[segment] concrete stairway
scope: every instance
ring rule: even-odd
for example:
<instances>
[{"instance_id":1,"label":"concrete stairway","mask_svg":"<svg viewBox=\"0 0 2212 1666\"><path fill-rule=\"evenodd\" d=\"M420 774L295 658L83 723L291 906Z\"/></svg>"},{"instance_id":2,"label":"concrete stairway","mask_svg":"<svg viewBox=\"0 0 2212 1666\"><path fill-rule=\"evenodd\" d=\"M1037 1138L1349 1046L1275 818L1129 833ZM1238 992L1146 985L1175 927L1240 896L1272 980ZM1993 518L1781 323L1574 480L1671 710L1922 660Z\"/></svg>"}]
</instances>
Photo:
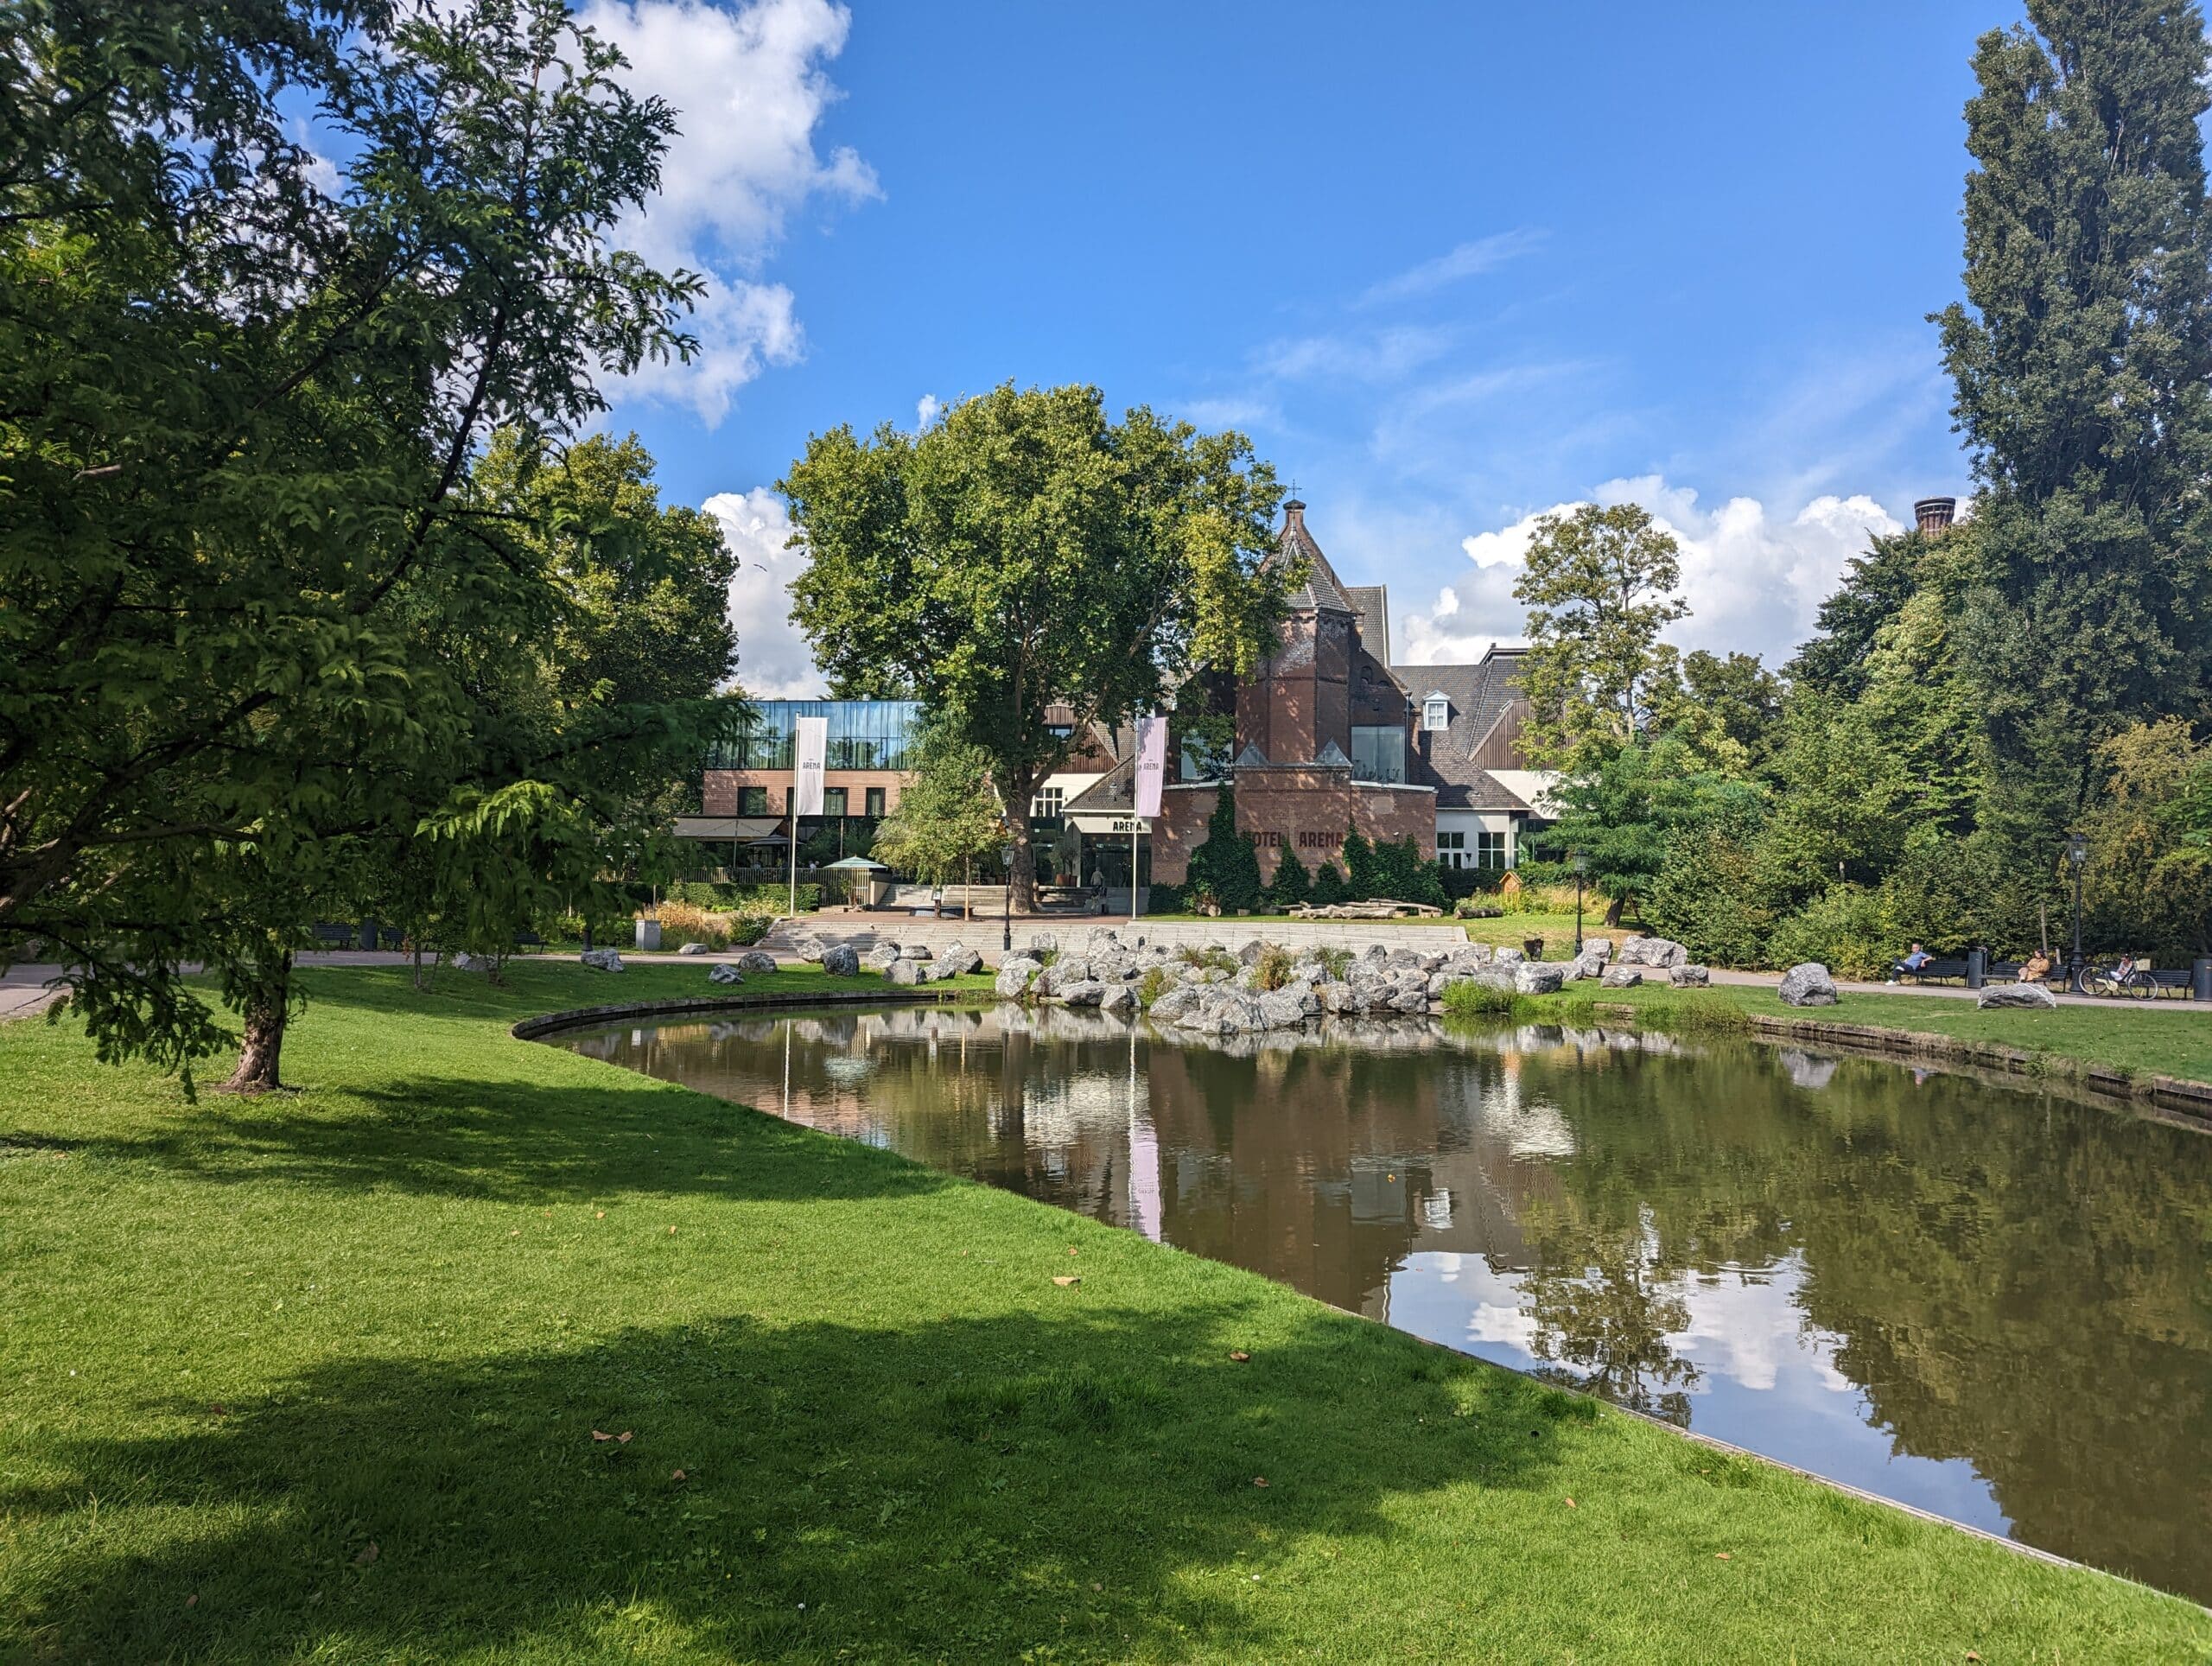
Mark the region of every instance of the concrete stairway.
<instances>
[{"instance_id":1,"label":"concrete stairway","mask_svg":"<svg viewBox=\"0 0 2212 1666\"><path fill-rule=\"evenodd\" d=\"M1275 918L1227 919L1211 922L1138 920L1133 928L1125 917L1017 917L1012 923L1012 942L1018 951L1035 936L1048 934L1067 945L1097 926L1175 947L1218 944L1233 950L1255 938L1289 948L1335 944L1358 950L1375 943L1439 951L1467 940L1459 925L1424 925L1399 922L1295 921ZM928 945L933 952L957 941L979 951L995 964L1006 925L1002 919L988 916L968 921L880 913L850 914L827 912L779 922L759 945L773 954L791 955L801 938L849 944L863 954L880 942Z\"/></svg>"}]
</instances>

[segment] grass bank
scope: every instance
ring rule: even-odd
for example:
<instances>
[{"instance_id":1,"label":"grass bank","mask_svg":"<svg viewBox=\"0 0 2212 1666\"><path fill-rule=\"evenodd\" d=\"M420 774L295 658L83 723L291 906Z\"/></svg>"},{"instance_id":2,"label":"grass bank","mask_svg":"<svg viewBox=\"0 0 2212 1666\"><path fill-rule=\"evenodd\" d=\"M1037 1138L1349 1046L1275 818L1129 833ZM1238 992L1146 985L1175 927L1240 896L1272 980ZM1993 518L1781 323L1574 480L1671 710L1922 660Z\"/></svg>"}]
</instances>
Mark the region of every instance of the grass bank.
<instances>
[{"instance_id":1,"label":"grass bank","mask_svg":"<svg viewBox=\"0 0 2212 1666\"><path fill-rule=\"evenodd\" d=\"M1598 1004L1633 1007L1643 1021L1669 1028L1745 1028L1747 1014L1862 1025L2018 1049L2045 1057L2054 1063L2094 1065L2141 1077L2160 1074L2212 1084L2212 1014L2068 1005L2051 1010L1979 1008L1969 1002L1927 995L1844 993L1833 1008L1798 1009L1783 1005L1773 986L1716 985L1707 990L1680 990L1650 983L1623 991L1577 983L1553 996L1515 998L1509 1012L1536 1021L1588 1021ZM1493 1010L1479 1003L1484 992L1470 990L1459 1008L1472 1013Z\"/></svg>"},{"instance_id":2,"label":"grass bank","mask_svg":"<svg viewBox=\"0 0 2212 1666\"><path fill-rule=\"evenodd\" d=\"M2188 1658L2212 1650L2212 1618L2191 1606L1864 1504L1333 1312L1244 1273L505 1033L528 1013L697 992L697 968L640 965L615 981L566 964L519 963L506 991L453 976L423 996L395 969L316 970L287 1057L295 1097L186 1104L174 1082L99 1066L78 1036L35 1022L0 1025L0 1255L13 1276L0 1316L0 1655L34 1659L891 1659L1963 1660ZM751 989L798 994L829 981L785 972Z\"/></svg>"}]
</instances>

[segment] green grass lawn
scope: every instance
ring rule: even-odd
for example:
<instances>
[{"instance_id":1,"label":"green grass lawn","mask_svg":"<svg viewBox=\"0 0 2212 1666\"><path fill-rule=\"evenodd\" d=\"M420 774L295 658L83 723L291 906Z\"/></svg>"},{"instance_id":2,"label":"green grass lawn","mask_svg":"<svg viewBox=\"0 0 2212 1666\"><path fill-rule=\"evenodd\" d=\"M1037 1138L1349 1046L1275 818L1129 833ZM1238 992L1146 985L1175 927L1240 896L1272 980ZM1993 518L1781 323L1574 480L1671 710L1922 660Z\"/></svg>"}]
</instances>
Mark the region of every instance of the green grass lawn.
<instances>
[{"instance_id":1,"label":"green grass lawn","mask_svg":"<svg viewBox=\"0 0 2212 1666\"><path fill-rule=\"evenodd\" d=\"M1799 1010L1782 1004L1775 985L1717 984L1705 992L1678 992L1662 985L1643 985L1630 990L1598 990L1593 984L1577 983L1556 996L1531 998L1529 1013L1575 1009L1592 1000L1632 1004L1660 1024L1686 1017L1694 1022L1721 1003L1744 1012L1879 1027L2005 1046L2133 1072L2165 1074L2198 1082L2212 1082L2212 1011L2063 1005L2055 1010L1980 1009L1969 1001L1922 995L1843 992L1834 1008Z\"/></svg>"},{"instance_id":2,"label":"green grass lawn","mask_svg":"<svg viewBox=\"0 0 2212 1666\"><path fill-rule=\"evenodd\" d=\"M423 996L397 969L315 970L286 1056L296 1096L187 1103L173 1081L97 1065L79 1037L29 1021L0 1033L0 1656L33 1660L1137 1660L2064 1661L2203 1658L2212 1619L2195 1606L1852 1499L1324 1307L1245 1273L505 1033L524 1014L703 989L698 968L641 965L616 980L551 962L515 964L507 991L451 974ZM787 972L751 987L797 993L828 981Z\"/></svg>"}]
</instances>

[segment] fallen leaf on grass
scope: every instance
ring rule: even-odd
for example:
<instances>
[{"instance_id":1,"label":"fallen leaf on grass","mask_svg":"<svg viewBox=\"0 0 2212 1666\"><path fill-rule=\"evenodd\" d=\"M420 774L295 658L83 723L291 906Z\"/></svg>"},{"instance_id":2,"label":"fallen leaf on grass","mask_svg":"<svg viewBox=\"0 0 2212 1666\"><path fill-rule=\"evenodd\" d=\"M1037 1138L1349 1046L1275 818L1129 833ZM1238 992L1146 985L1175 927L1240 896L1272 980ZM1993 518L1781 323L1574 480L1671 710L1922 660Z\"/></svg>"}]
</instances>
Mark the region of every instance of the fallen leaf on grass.
<instances>
[{"instance_id":1,"label":"fallen leaf on grass","mask_svg":"<svg viewBox=\"0 0 2212 1666\"><path fill-rule=\"evenodd\" d=\"M1979 1663L1982 1658L1977 1651L1970 1650L1966 1652L1964 1658L1967 1662L1974 1663Z\"/></svg>"},{"instance_id":2,"label":"fallen leaf on grass","mask_svg":"<svg viewBox=\"0 0 2212 1666\"><path fill-rule=\"evenodd\" d=\"M1716 1559L1726 1561L1732 1560L1732 1554L1726 1552L1716 1553Z\"/></svg>"},{"instance_id":3,"label":"fallen leaf on grass","mask_svg":"<svg viewBox=\"0 0 2212 1666\"><path fill-rule=\"evenodd\" d=\"M1252 1485L1256 1488L1266 1488L1270 1485L1265 1477L1255 1477Z\"/></svg>"},{"instance_id":4,"label":"fallen leaf on grass","mask_svg":"<svg viewBox=\"0 0 2212 1666\"><path fill-rule=\"evenodd\" d=\"M627 1444L633 1439L633 1431L624 1431L614 1437L617 1442L622 1444Z\"/></svg>"},{"instance_id":5,"label":"fallen leaf on grass","mask_svg":"<svg viewBox=\"0 0 2212 1666\"><path fill-rule=\"evenodd\" d=\"M1071 1258L1077 1256L1078 1253L1077 1248L1073 1246L1069 1246L1067 1252Z\"/></svg>"},{"instance_id":6,"label":"fallen leaf on grass","mask_svg":"<svg viewBox=\"0 0 2212 1666\"><path fill-rule=\"evenodd\" d=\"M680 1467L672 1472L671 1479L679 1483L686 1481L688 1478L685 1471Z\"/></svg>"},{"instance_id":7,"label":"fallen leaf on grass","mask_svg":"<svg viewBox=\"0 0 2212 1666\"><path fill-rule=\"evenodd\" d=\"M211 1415L219 1417L224 1417L229 1415L227 1408L219 1403L215 1403L209 1406L208 1410Z\"/></svg>"},{"instance_id":8,"label":"fallen leaf on grass","mask_svg":"<svg viewBox=\"0 0 2212 1666\"><path fill-rule=\"evenodd\" d=\"M511 1230L510 1236L519 1236L519 1229Z\"/></svg>"},{"instance_id":9,"label":"fallen leaf on grass","mask_svg":"<svg viewBox=\"0 0 2212 1666\"><path fill-rule=\"evenodd\" d=\"M1079 1285L1081 1281L1080 1275L1055 1275L1052 1281L1057 1286L1065 1288Z\"/></svg>"},{"instance_id":10,"label":"fallen leaf on grass","mask_svg":"<svg viewBox=\"0 0 2212 1666\"><path fill-rule=\"evenodd\" d=\"M1567 1508L1577 1508L1575 1501L1570 1496L1564 1500Z\"/></svg>"},{"instance_id":11,"label":"fallen leaf on grass","mask_svg":"<svg viewBox=\"0 0 2212 1666\"><path fill-rule=\"evenodd\" d=\"M674 1236L677 1232L677 1228L672 1225L668 1228L668 1235Z\"/></svg>"},{"instance_id":12,"label":"fallen leaf on grass","mask_svg":"<svg viewBox=\"0 0 2212 1666\"><path fill-rule=\"evenodd\" d=\"M606 1216L606 1211L599 1211L595 1212L595 1218L600 1219L604 1219Z\"/></svg>"},{"instance_id":13,"label":"fallen leaf on grass","mask_svg":"<svg viewBox=\"0 0 2212 1666\"><path fill-rule=\"evenodd\" d=\"M366 1567L375 1562L379 1557L379 1548L376 1542L371 1541L353 1559L355 1566Z\"/></svg>"},{"instance_id":14,"label":"fallen leaf on grass","mask_svg":"<svg viewBox=\"0 0 2212 1666\"><path fill-rule=\"evenodd\" d=\"M187 1607L196 1606L198 1599L197 1593L191 1593L186 1599Z\"/></svg>"},{"instance_id":15,"label":"fallen leaf on grass","mask_svg":"<svg viewBox=\"0 0 2212 1666\"><path fill-rule=\"evenodd\" d=\"M1251 1358L1249 1351L1242 1350L1231 1350L1228 1356L1234 1363L1249 1363Z\"/></svg>"}]
</instances>

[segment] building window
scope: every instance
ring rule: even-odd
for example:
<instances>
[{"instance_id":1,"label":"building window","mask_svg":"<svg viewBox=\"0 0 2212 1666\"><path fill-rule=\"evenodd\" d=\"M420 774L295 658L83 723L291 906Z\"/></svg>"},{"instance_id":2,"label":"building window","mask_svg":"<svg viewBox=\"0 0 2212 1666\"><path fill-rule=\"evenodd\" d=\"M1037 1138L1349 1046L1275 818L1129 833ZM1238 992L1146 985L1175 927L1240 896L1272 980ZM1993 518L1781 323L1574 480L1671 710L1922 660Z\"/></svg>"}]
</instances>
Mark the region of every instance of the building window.
<instances>
[{"instance_id":1,"label":"building window","mask_svg":"<svg viewBox=\"0 0 2212 1666\"><path fill-rule=\"evenodd\" d=\"M1354 780L1388 784L1402 783L1405 778L1405 732L1402 726L1355 726L1351 728L1351 764Z\"/></svg>"},{"instance_id":2,"label":"building window","mask_svg":"<svg viewBox=\"0 0 2212 1666\"><path fill-rule=\"evenodd\" d=\"M1449 713L1449 702L1444 695L1431 694L1425 698L1423 711L1423 728L1431 732L1441 731L1448 728Z\"/></svg>"},{"instance_id":3,"label":"building window","mask_svg":"<svg viewBox=\"0 0 2212 1666\"><path fill-rule=\"evenodd\" d=\"M883 787L869 787L865 790L865 804L866 815L871 818L881 818L885 814L886 792Z\"/></svg>"},{"instance_id":4,"label":"building window","mask_svg":"<svg viewBox=\"0 0 2212 1666\"><path fill-rule=\"evenodd\" d=\"M1485 831L1477 833L1476 865L1492 868L1508 867L1508 834L1503 831Z\"/></svg>"},{"instance_id":5,"label":"building window","mask_svg":"<svg viewBox=\"0 0 2212 1666\"><path fill-rule=\"evenodd\" d=\"M823 813L825 818L842 818L847 815L848 789L842 787L824 787Z\"/></svg>"},{"instance_id":6,"label":"building window","mask_svg":"<svg viewBox=\"0 0 2212 1666\"><path fill-rule=\"evenodd\" d=\"M1456 868L1466 866L1465 836L1464 831L1440 831L1436 837L1439 862L1445 866Z\"/></svg>"},{"instance_id":7,"label":"building window","mask_svg":"<svg viewBox=\"0 0 2212 1666\"><path fill-rule=\"evenodd\" d=\"M1061 816L1065 799L1065 789L1057 785L1039 788L1033 798L1029 813L1033 821L1056 819Z\"/></svg>"},{"instance_id":8,"label":"building window","mask_svg":"<svg viewBox=\"0 0 2212 1666\"><path fill-rule=\"evenodd\" d=\"M768 813L768 792L766 786L743 786L739 791L738 815L747 817L766 817Z\"/></svg>"}]
</instances>

